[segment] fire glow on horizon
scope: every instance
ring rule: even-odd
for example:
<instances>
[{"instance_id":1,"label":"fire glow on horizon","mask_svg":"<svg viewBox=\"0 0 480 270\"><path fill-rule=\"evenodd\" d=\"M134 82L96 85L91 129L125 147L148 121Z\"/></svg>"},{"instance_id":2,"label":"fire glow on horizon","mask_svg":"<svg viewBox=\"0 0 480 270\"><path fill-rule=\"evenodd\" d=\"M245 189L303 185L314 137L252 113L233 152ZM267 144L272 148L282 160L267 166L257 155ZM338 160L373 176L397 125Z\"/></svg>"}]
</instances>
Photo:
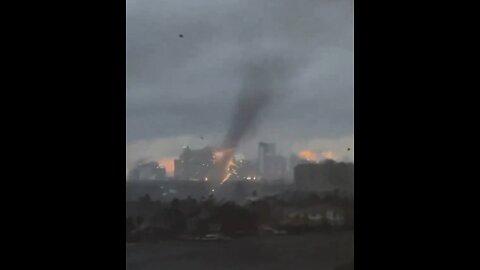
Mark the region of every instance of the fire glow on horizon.
<instances>
[{"instance_id":1,"label":"fire glow on horizon","mask_svg":"<svg viewBox=\"0 0 480 270\"><path fill-rule=\"evenodd\" d=\"M335 153L332 151L325 151L327 152L322 152L321 154L325 159L334 160L335 158Z\"/></svg>"},{"instance_id":2,"label":"fire glow on horizon","mask_svg":"<svg viewBox=\"0 0 480 270\"><path fill-rule=\"evenodd\" d=\"M319 159L317 155L314 151L308 150L302 150L296 155L301 158L308 161L313 161L317 162Z\"/></svg>"},{"instance_id":3,"label":"fire glow on horizon","mask_svg":"<svg viewBox=\"0 0 480 270\"><path fill-rule=\"evenodd\" d=\"M174 172L174 159L164 158L161 159L156 162L160 165L158 166L164 167L168 176L173 176Z\"/></svg>"},{"instance_id":4,"label":"fire glow on horizon","mask_svg":"<svg viewBox=\"0 0 480 270\"><path fill-rule=\"evenodd\" d=\"M220 170L221 176L219 177L223 180L219 183L222 184L229 179L232 175L236 175L237 174L236 170L237 166L235 162L234 155L234 150L232 149L222 149L224 150L219 150L214 153L214 163Z\"/></svg>"},{"instance_id":5,"label":"fire glow on horizon","mask_svg":"<svg viewBox=\"0 0 480 270\"><path fill-rule=\"evenodd\" d=\"M325 151L320 153L320 155L318 155L315 151L311 150L302 150L296 155L300 158L311 162L318 162L322 159L318 156L320 156L325 159L332 160L334 160L336 156L334 152L332 151Z\"/></svg>"}]
</instances>

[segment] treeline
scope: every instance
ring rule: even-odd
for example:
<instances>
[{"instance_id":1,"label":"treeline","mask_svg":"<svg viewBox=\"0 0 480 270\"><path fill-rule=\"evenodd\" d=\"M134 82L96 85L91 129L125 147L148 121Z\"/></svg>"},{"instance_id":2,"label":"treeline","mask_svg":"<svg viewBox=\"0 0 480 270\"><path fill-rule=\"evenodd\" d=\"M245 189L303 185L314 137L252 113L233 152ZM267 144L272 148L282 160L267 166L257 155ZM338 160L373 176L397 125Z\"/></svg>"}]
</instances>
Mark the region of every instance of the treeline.
<instances>
[{"instance_id":1,"label":"treeline","mask_svg":"<svg viewBox=\"0 0 480 270\"><path fill-rule=\"evenodd\" d=\"M126 242L147 241L154 241L162 239L174 239L182 237L199 236L211 233L221 233L233 237L248 235L254 235L266 232L261 228L273 228L274 231L283 230L289 233L296 233L314 231L337 230L353 230L353 200L347 197L340 197L336 192L320 195L313 193L304 193L294 192L252 200L243 205L228 201L218 201L211 196L203 200L197 200L192 198L182 199L174 199L169 202L154 201L147 195L136 201L127 202L126 233Z\"/></svg>"}]
</instances>

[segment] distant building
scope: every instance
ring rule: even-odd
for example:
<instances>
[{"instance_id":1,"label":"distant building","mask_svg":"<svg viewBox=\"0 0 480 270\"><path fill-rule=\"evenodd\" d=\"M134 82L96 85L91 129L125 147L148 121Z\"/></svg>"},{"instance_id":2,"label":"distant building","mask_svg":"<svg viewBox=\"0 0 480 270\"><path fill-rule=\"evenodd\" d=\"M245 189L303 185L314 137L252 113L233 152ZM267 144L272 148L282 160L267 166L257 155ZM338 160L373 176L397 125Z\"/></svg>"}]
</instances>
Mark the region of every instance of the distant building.
<instances>
[{"instance_id":1,"label":"distant building","mask_svg":"<svg viewBox=\"0 0 480 270\"><path fill-rule=\"evenodd\" d=\"M277 155L272 155L274 156L266 156L264 163L263 177L266 179L273 180L279 179L285 177L286 175L287 162L285 158L281 156Z\"/></svg>"},{"instance_id":2,"label":"distant building","mask_svg":"<svg viewBox=\"0 0 480 270\"><path fill-rule=\"evenodd\" d=\"M239 178L241 179L256 180L257 172L257 170L255 164L250 161L246 159L241 159L236 162L237 168L237 173Z\"/></svg>"},{"instance_id":3,"label":"distant building","mask_svg":"<svg viewBox=\"0 0 480 270\"><path fill-rule=\"evenodd\" d=\"M187 146L180 155L178 159L174 160L174 177L181 180L192 180L203 181L208 177L212 170L213 166L213 149L209 147L197 150L192 150Z\"/></svg>"},{"instance_id":4,"label":"distant building","mask_svg":"<svg viewBox=\"0 0 480 270\"><path fill-rule=\"evenodd\" d=\"M132 180L166 180L166 172L165 168L161 167L157 162L147 162L149 163L139 164L131 171L130 171L129 175L127 179Z\"/></svg>"},{"instance_id":5,"label":"distant building","mask_svg":"<svg viewBox=\"0 0 480 270\"><path fill-rule=\"evenodd\" d=\"M305 164L314 163L314 162L303 159L298 156L299 155L291 154L289 160L288 159L287 172L288 178L293 179L294 177L294 170L297 165L301 164Z\"/></svg>"},{"instance_id":6,"label":"distant building","mask_svg":"<svg viewBox=\"0 0 480 270\"><path fill-rule=\"evenodd\" d=\"M260 142L258 148L258 172L260 176L264 179L272 180L281 178L285 176L287 167L287 162L285 158L276 154L276 148L275 144L270 143Z\"/></svg>"},{"instance_id":7,"label":"distant building","mask_svg":"<svg viewBox=\"0 0 480 270\"><path fill-rule=\"evenodd\" d=\"M336 189L339 189L349 193L353 191L353 176L354 167L353 163L337 162L332 160L328 160L321 163L301 164L297 165L294 170L294 176L296 188L300 190L311 191L324 191Z\"/></svg>"},{"instance_id":8,"label":"distant building","mask_svg":"<svg viewBox=\"0 0 480 270\"><path fill-rule=\"evenodd\" d=\"M258 171L260 175L264 175L265 173L265 162L268 156L274 156L276 153L275 144L260 142L258 148Z\"/></svg>"}]
</instances>

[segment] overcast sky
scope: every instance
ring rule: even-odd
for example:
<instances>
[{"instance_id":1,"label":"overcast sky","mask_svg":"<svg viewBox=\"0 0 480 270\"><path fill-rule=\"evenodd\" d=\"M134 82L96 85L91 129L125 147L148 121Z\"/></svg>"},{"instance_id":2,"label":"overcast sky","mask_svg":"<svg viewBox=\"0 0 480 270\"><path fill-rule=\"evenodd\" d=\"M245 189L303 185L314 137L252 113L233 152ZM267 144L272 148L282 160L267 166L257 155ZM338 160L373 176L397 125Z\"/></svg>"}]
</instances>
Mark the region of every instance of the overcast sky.
<instances>
[{"instance_id":1,"label":"overcast sky","mask_svg":"<svg viewBox=\"0 0 480 270\"><path fill-rule=\"evenodd\" d=\"M258 140L277 143L279 149L285 155L308 148L318 152L333 151L339 160L353 160L353 153L345 150L353 144L353 0L127 0L127 163L128 167L140 158L155 159L176 157L184 144L196 147L220 144L227 131L236 97L242 85L242 75L239 71L245 61L254 61L268 55L279 55L288 62L289 74L284 80L275 100L264 112L253 134L241 143L239 151L254 159Z\"/></svg>"}]
</instances>

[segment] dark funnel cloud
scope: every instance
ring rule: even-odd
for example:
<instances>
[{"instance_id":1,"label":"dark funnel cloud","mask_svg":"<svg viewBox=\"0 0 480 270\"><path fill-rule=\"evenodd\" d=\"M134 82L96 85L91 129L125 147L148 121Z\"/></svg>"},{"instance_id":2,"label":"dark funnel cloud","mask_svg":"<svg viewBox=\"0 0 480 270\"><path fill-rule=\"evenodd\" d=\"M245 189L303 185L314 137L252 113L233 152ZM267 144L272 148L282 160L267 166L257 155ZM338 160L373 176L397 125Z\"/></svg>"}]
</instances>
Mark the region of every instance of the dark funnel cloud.
<instances>
[{"instance_id":1,"label":"dark funnel cloud","mask_svg":"<svg viewBox=\"0 0 480 270\"><path fill-rule=\"evenodd\" d=\"M223 148L231 149L235 149L244 137L252 132L259 123L259 119L263 110L272 103L273 99L281 95L280 87L278 81L285 78L286 73L285 62L280 58L263 58L246 64L243 71L244 77L242 82L243 84L235 104L232 116L227 133L224 139Z\"/></svg>"},{"instance_id":2,"label":"dark funnel cloud","mask_svg":"<svg viewBox=\"0 0 480 270\"><path fill-rule=\"evenodd\" d=\"M286 80L286 63L284 59L276 57L263 57L247 63L242 67L243 79L242 86L235 103L228 130L225 136L221 149L223 149L223 155L217 162L218 178L224 178L226 175L227 167L234 154L236 149L241 141L250 133L254 131L258 124L263 111L272 104L275 98L282 96L281 86L279 82L283 84Z\"/></svg>"}]
</instances>

